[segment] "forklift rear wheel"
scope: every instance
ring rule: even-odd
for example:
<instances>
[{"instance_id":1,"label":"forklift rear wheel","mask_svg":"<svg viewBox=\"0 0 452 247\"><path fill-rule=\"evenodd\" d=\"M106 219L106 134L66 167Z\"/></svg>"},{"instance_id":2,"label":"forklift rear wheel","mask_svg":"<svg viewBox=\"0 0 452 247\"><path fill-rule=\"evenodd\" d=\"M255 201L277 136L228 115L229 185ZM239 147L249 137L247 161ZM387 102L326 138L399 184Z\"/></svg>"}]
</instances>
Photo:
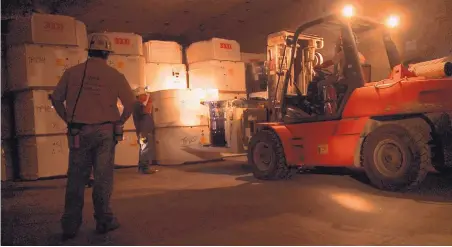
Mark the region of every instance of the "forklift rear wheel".
<instances>
[{"instance_id":1,"label":"forklift rear wheel","mask_svg":"<svg viewBox=\"0 0 452 247\"><path fill-rule=\"evenodd\" d=\"M248 162L252 167L254 176L259 179L268 180L274 180L288 178L290 175L290 170L286 163L283 148L279 138L275 132L270 130L261 130L251 137L248 155Z\"/></svg>"},{"instance_id":2,"label":"forklift rear wheel","mask_svg":"<svg viewBox=\"0 0 452 247\"><path fill-rule=\"evenodd\" d=\"M363 165L366 173L373 185L380 189L393 191L408 188L420 184L424 179L427 173L427 169L429 165L430 155L428 144L428 137L423 135L424 131L410 131L408 127L404 127L394 124L388 124L380 127L370 133L366 138L363 147Z\"/></svg>"},{"instance_id":3,"label":"forklift rear wheel","mask_svg":"<svg viewBox=\"0 0 452 247\"><path fill-rule=\"evenodd\" d=\"M432 151L434 153L432 161L433 167L440 173L446 175L452 175L452 124L449 115L444 113L432 121L434 124L435 133L434 136L435 144Z\"/></svg>"}]
</instances>

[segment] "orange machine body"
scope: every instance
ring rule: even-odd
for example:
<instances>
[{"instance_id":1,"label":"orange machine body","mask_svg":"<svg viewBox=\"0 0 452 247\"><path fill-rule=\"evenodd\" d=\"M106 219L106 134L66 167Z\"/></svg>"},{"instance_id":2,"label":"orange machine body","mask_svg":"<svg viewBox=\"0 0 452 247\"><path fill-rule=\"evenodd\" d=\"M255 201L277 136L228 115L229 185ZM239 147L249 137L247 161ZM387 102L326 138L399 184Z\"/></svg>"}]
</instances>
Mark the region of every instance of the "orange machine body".
<instances>
[{"instance_id":1,"label":"orange machine body","mask_svg":"<svg viewBox=\"0 0 452 247\"><path fill-rule=\"evenodd\" d=\"M287 164L291 165L326 166L354 166L359 158L363 138L368 132L368 124L374 117L396 116L437 112L452 112L452 78L437 79L413 78L402 79L394 78L381 82L369 83L365 86L355 90L347 101L340 120L290 124L278 123L264 123L260 126L273 129L278 135L283 145Z\"/></svg>"}]
</instances>

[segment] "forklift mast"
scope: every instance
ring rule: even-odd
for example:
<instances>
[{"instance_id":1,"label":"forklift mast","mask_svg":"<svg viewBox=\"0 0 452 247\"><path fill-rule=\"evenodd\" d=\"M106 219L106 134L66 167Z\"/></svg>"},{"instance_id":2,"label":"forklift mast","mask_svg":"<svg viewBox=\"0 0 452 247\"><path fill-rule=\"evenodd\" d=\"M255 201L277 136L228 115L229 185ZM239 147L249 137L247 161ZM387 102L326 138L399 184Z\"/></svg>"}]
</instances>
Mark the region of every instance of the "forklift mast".
<instances>
[{"instance_id":1,"label":"forklift mast","mask_svg":"<svg viewBox=\"0 0 452 247\"><path fill-rule=\"evenodd\" d=\"M283 83L285 75L291 78L287 86L287 94L296 94L296 90L300 90L303 95L307 94L308 83L313 80L313 70L314 66L323 62L323 58L321 54L315 51L323 48L324 44L323 38L315 35L303 34L299 34L297 39L294 39L294 33L287 31L280 31L269 35L267 41L267 63L268 83L267 87L268 95L268 104L270 107L270 121L278 121L277 117L280 107L281 101L285 94L283 92ZM295 59L295 64L289 69L291 59ZM290 48L294 45L295 49ZM292 42L296 42L295 46Z\"/></svg>"}]
</instances>

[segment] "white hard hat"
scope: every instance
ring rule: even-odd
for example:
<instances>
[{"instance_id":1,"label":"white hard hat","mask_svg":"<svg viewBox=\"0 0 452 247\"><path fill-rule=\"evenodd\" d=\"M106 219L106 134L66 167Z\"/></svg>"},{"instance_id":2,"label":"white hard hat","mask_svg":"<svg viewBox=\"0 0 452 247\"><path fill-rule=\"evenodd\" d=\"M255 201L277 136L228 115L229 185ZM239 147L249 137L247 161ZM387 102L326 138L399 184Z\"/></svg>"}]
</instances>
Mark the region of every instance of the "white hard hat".
<instances>
[{"instance_id":1,"label":"white hard hat","mask_svg":"<svg viewBox=\"0 0 452 247\"><path fill-rule=\"evenodd\" d=\"M106 35L98 34L92 34L90 37L89 51L90 50L99 50L104 51L113 52L111 43L109 39Z\"/></svg>"},{"instance_id":2,"label":"white hard hat","mask_svg":"<svg viewBox=\"0 0 452 247\"><path fill-rule=\"evenodd\" d=\"M141 95L146 94L146 92L145 88L141 87L135 87L137 88L133 89L134 94L137 96Z\"/></svg>"}]
</instances>

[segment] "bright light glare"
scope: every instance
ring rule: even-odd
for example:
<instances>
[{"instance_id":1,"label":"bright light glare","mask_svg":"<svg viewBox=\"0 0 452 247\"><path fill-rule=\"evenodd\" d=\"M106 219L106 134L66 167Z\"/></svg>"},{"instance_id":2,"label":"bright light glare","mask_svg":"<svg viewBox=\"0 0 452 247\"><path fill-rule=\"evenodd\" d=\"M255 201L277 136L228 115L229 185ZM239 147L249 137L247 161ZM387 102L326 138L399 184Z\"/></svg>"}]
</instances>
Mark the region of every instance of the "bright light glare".
<instances>
[{"instance_id":1,"label":"bright light glare","mask_svg":"<svg viewBox=\"0 0 452 247\"><path fill-rule=\"evenodd\" d=\"M196 95L200 100L201 101L214 101L219 99L219 93L218 89L203 89L199 88L197 89L193 89L193 90L196 94Z\"/></svg>"},{"instance_id":2,"label":"bright light glare","mask_svg":"<svg viewBox=\"0 0 452 247\"><path fill-rule=\"evenodd\" d=\"M391 15L391 17L390 15L386 21L386 25L391 28L395 28L396 27L400 24L400 20L399 16L393 15Z\"/></svg>"},{"instance_id":3,"label":"bright light glare","mask_svg":"<svg viewBox=\"0 0 452 247\"><path fill-rule=\"evenodd\" d=\"M354 14L354 7L351 5L347 5L343 8L342 13L342 15L348 18L352 17Z\"/></svg>"},{"instance_id":4,"label":"bright light glare","mask_svg":"<svg viewBox=\"0 0 452 247\"><path fill-rule=\"evenodd\" d=\"M375 207L372 203L365 199L361 197L354 195L346 193L336 193L331 195L332 199L342 206L349 209L356 211L365 212L369 212L367 213L373 212L377 209Z\"/></svg>"}]
</instances>

